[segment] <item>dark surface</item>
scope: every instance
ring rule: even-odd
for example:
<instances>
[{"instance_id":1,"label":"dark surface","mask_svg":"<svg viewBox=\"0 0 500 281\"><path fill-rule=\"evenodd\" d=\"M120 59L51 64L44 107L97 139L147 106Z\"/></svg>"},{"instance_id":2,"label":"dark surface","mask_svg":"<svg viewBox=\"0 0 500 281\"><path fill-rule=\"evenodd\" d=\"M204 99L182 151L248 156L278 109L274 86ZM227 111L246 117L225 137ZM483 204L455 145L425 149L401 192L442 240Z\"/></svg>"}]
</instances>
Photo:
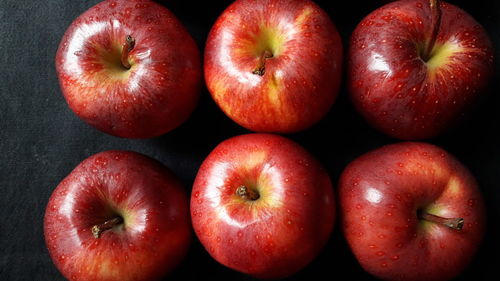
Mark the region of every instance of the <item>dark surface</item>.
<instances>
[{"instance_id":1,"label":"dark surface","mask_svg":"<svg viewBox=\"0 0 500 281\"><path fill-rule=\"evenodd\" d=\"M140 152L158 159L179 176L189 192L198 168L205 156L221 141L232 136L248 132L231 121L218 109L204 87L200 105L186 124L172 132L157 138L145 140L121 139L104 134L80 121L68 108L59 88L54 63L54 56L61 37L72 20L99 1L95 0L79 1L61 0L40 1L0 0L0 247L0 280L64 280L52 263L45 247L43 235L43 216L45 207L52 190L80 161L93 154L108 149L126 149ZM473 114L456 128L437 138L427 140L451 152L468 167L477 178L486 199L489 222L486 238L473 263L460 275L459 280L498 280L500 223L500 117L500 101L497 94L500 89L500 76L497 71L492 83L490 94ZM348 100L344 82L338 100L326 118L309 130L288 136L310 151L322 162L336 183L342 170L351 160L369 150L397 141L374 131L354 111ZM310 280L312 275L327 279L370 280L374 279L362 270L350 252L337 225L329 242L322 253L312 264L289 279L294 280ZM173 1L159 1L175 13L185 25L202 49L210 28L218 16L231 1ZM189 255L178 269L169 276L173 280L201 280L209 277L230 280L251 278L225 268L215 262L195 239ZM325 1L316 1L327 11L337 25L346 48L349 35L360 20L384 1ZM500 35L500 4L495 0L457 1L451 1L466 10L487 29L496 47L497 70L498 66Z\"/></svg>"}]
</instances>

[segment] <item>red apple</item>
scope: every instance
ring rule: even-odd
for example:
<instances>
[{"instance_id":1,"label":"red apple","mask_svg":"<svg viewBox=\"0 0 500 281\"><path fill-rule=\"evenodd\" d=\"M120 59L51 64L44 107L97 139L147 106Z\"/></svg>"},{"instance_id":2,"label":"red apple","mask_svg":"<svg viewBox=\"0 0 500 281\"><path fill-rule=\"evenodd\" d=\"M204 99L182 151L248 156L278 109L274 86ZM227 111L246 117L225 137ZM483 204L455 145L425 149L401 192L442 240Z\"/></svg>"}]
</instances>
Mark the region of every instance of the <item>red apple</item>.
<instances>
[{"instance_id":1,"label":"red apple","mask_svg":"<svg viewBox=\"0 0 500 281\"><path fill-rule=\"evenodd\" d=\"M252 131L289 133L306 129L321 119L328 111L335 99L339 88L341 76L342 50L341 39L334 25L327 14L320 7L308 0L237 0L224 11L210 31L205 48L204 69L206 83L213 98L226 115L242 126Z\"/></svg>"},{"instance_id":2,"label":"red apple","mask_svg":"<svg viewBox=\"0 0 500 281\"><path fill-rule=\"evenodd\" d=\"M493 52L490 40L484 29L469 15L458 7L441 1L431 0L404 0L387 4L368 15L356 28L351 38L348 68L349 85L351 98L355 106L371 125L383 132L394 137L404 139L421 139L435 136L454 125L459 117L464 114L483 92L493 71Z\"/></svg>"},{"instance_id":3,"label":"red apple","mask_svg":"<svg viewBox=\"0 0 500 281\"><path fill-rule=\"evenodd\" d=\"M484 234L485 220L484 204L475 179L467 169L452 156L442 149L432 145L423 143L401 143L386 146L366 154L349 164L341 176L339 190L343 231L351 249L363 268L370 273L384 280L447 280L458 275L472 259Z\"/></svg>"},{"instance_id":4,"label":"red apple","mask_svg":"<svg viewBox=\"0 0 500 281\"><path fill-rule=\"evenodd\" d=\"M82 119L89 124L109 134L130 138L148 138L163 134L175 128L185 121L194 109L198 100L201 77L200 53L194 41L179 21L169 10L151 1L119 1L109 0L100 3L85 12L70 25L63 37L56 55L56 67L62 92L71 109Z\"/></svg>"},{"instance_id":5,"label":"red apple","mask_svg":"<svg viewBox=\"0 0 500 281\"><path fill-rule=\"evenodd\" d=\"M311 155L297 144L283 137L267 134L250 134L231 138L218 145L204 161L196 177L191 196L191 215L195 232L203 245L213 258L224 265L238 271L261 278L279 278L291 275L304 267L315 258L328 239L334 223L334 200L331 182L327 173Z\"/></svg>"},{"instance_id":6,"label":"red apple","mask_svg":"<svg viewBox=\"0 0 500 281\"><path fill-rule=\"evenodd\" d=\"M45 240L52 260L63 275L68 279L74 281L138 281L157 280L174 268L184 257L189 247L191 231L187 197L180 183L168 169L155 160L140 154L128 151L106 151L91 156L78 165L55 189L47 205L44 223Z\"/></svg>"}]
</instances>

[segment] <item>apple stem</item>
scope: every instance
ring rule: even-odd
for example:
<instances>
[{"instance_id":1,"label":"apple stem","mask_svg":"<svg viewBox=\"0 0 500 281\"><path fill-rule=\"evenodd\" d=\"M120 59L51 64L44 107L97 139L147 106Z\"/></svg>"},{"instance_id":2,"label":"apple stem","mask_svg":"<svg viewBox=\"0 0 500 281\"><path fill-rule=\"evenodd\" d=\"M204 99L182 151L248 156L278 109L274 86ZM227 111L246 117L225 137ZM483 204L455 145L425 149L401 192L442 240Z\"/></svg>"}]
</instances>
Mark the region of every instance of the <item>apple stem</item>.
<instances>
[{"instance_id":1,"label":"apple stem","mask_svg":"<svg viewBox=\"0 0 500 281\"><path fill-rule=\"evenodd\" d=\"M431 14L432 24L432 31L431 35L430 40L424 53L422 57L425 62L426 60L426 62L430 59L432 51L436 42L441 23L442 12L440 6L440 0L430 0L430 5L432 16Z\"/></svg>"},{"instance_id":2,"label":"apple stem","mask_svg":"<svg viewBox=\"0 0 500 281\"><path fill-rule=\"evenodd\" d=\"M458 231L462 229L464 224L464 219L462 218L445 218L424 212L420 212L419 214L419 218L425 220L439 224L446 226L453 229L458 230Z\"/></svg>"},{"instance_id":3,"label":"apple stem","mask_svg":"<svg viewBox=\"0 0 500 281\"><path fill-rule=\"evenodd\" d=\"M100 237L101 233L114 227L124 222L122 217L116 217L114 218L109 220L101 224L95 225L92 227L91 231L93 235L96 239Z\"/></svg>"},{"instance_id":4,"label":"apple stem","mask_svg":"<svg viewBox=\"0 0 500 281\"><path fill-rule=\"evenodd\" d=\"M269 50L265 50L261 55L259 58L259 63L257 67L252 71L252 73L260 76L263 76L265 72L265 63L266 59L274 57L273 56L273 55Z\"/></svg>"},{"instance_id":5,"label":"apple stem","mask_svg":"<svg viewBox=\"0 0 500 281\"><path fill-rule=\"evenodd\" d=\"M241 198L250 200L254 201L258 199L259 199L260 196L259 193L254 190L242 185L243 186L239 186L236 191L236 194L240 196Z\"/></svg>"},{"instance_id":6,"label":"apple stem","mask_svg":"<svg viewBox=\"0 0 500 281\"><path fill-rule=\"evenodd\" d=\"M125 41L122 46L122 51L121 62L123 66L127 69L131 69L131 65L129 61L129 54L133 49L135 46L135 40L131 35L127 35L125 39Z\"/></svg>"}]
</instances>

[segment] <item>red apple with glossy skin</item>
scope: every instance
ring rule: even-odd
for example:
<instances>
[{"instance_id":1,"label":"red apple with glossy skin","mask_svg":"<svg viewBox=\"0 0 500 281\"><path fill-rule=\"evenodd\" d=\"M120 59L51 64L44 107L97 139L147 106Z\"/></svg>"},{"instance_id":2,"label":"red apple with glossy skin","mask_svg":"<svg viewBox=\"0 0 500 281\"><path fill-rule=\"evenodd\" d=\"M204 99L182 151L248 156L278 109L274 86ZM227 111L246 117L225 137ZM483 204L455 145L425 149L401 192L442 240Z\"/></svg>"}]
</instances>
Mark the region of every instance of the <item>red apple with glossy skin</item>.
<instances>
[{"instance_id":1,"label":"red apple with glossy skin","mask_svg":"<svg viewBox=\"0 0 500 281\"><path fill-rule=\"evenodd\" d=\"M196 177L191 196L191 215L195 232L203 245L213 258L224 265L238 271L260 278L280 278L291 275L304 267L315 258L328 239L334 223L334 200L331 182L327 173L311 155L296 143L283 137L269 134L249 134L231 138L218 145L204 161Z\"/></svg>"},{"instance_id":2,"label":"red apple with glossy skin","mask_svg":"<svg viewBox=\"0 0 500 281\"><path fill-rule=\"evenodd\" d=\"M188 199L180 183L168 169L155 160L140 154L128 151L106 151L91 156L78 165L55 189L47 205L44 222L45 239L51 258L61 273L70 281L144 281L160 279L177 265L185 255L190 243L191 230L188 206Z\"/></svg>"},{"instance_id":3,"label":"red apple with glossy skin","mask_svg":"<svg viewBox=\"0 0 500 281\"><path fill-rule=\"evenodd\" d=\"M227 116L240 125L252 131L289 133L305 129L317 122L325 115L335 100L339 88L341 76L342 50L341 39L334 25L327 14L320 7L308 0L237 0L224 11L210 31L205 48L204 65L205 80L212 97Z\"/></svg>"},{"instance_id":4,"label":"red apple with glossy skin","mask_svg":"<svg viewBox=\"0 0 500 281\"><path fill-rule=\"evenodd\" d=\"M368 153L353 161L342 173L339 186L339 198L341 207L342 227L346 238L355 256L366 271L384 280L447 280L458 275L473 258L483 236L485 225L485 211L481 193L474 178L468 170L452 156L442 149L430 144L409 142L389 145Z\"/></svg>"},{"instance_id":5,"label":"red apple with glossy skin","mask_svg":"<svg viewBox=\"0 0 500 281\"><path fill-rule=\"evenodd\" d=\"M476 102L485 89L493 71L493 52L490 40L484 29L466 12L455 6L442 1L428 0L403 0L390 3L369 14L356 28L351 38L348 68L350 96L356 108L371 125L388 135L402 139L422 139L435 136L452 127L463 114L470 110L470 105Z\"/></svg>"},{"instance_id":6,"label":"red apple with glossy skin","mask_svg":"<svg viewBox=\"0 0 500 281\"><path fill-rule=\"evenodd\" d=\"M69 106L82 120L104 132L116 136L130 138L147 138L161 135L177 127L187 119L197 104L201 82L201 61L199 51L194 41L179 21L169 10L154 2L145 0L133 1L129 0L119 1L110 0L99 3L82 14L71 24L63 37L56 55L56 67L62 92Z\"/></svg>"}]
</instances>

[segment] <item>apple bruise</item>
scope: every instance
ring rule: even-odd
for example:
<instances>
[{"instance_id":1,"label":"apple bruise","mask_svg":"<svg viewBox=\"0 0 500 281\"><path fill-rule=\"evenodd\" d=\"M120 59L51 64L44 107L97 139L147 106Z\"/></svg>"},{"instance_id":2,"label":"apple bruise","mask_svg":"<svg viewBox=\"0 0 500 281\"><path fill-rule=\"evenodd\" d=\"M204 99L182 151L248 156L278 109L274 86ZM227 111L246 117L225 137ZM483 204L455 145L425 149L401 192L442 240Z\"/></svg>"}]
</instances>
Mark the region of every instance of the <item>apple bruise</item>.
<instances>
[{"instance_id":1,"label":"apple bruise","mask_svg":"<svg viewBox=\"0 0 500 281\"><path fill-rule=\"evenodd\" d=\"M339 85L341 60L341 50L340 37L326 14L310 1L290 1L289 2L274 1L258 1L243 8L244 4L230 6L217 21L210 33L205 51L205 75L208 87L215 101L228 116L240 125L255 131L291 132L301 130L316 122L324 115L335 99Z\"/></svg>"},{"instance_id":2,"label":"apple bruise","mask_svg":"<svg viewBox=\"0 0 500 281\"><path fill-rule=\"evenodd\" d=\"M477 202L482 200L474 179L460 163L444 151L434 146L421 143L402 143L382 148L364 155L348 166L341 176L340 185L340 198L343 220L344 232L351 248L365 270L384 279L391 280L430 280L432 276L439 276L438 280L447 280L459 273L456 269L464 268L471 260L484 233L484 208ZM446 226L442 224L443 218L455 218L452 225ZM451 250L455 253L451 257L446 253Z\"/></svg>"},{"instance_id":3,"label":"apple bruise","mask_svg":"<svg viewBox=\"0 0 500 281\"><path fill-rule=\"evenodd\" d=\"M441 1L439 6L442 13L439 28L433 24L433 13L427 0L395 1L369 14L358 26L351 37L350 51L351 53L348 71L350 79L349 86L351 97L356 107L372 125L387 134L403 139L421 139L437 135L455 122L485 88L493 69L493 52L490 40L477 22L467 14L455 6ZM434 45L431 38L433 31L437 32Z\"/></svg>"}]
</instances>

